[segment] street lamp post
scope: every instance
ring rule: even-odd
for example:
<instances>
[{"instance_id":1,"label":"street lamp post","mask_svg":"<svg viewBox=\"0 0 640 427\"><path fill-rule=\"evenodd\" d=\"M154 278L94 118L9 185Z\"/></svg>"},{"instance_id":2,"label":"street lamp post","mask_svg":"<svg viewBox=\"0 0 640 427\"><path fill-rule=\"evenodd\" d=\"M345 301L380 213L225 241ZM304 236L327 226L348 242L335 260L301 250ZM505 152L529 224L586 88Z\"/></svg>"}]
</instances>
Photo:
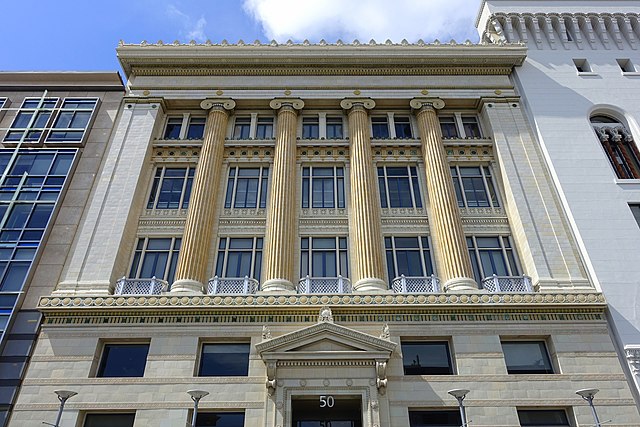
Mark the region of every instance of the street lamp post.
<instances>
[{"instance_id":1,"label":"street lamp post","mask_svg":"<svg viewBox=\"0 0 640 427\"><path fill-rule=\"evenodd\" d=\"M209 392L201 390L190 390L186 392L190 395L190 396L194 403L194 407L192 421L191 425L192 427L196 427L197 414L198 410L199 401L204 397L210 394L209 393Z\"/></svg>"},{"instance_id":2,"label":"street lamp post","mask_svg":"<svg viewBox=\"0 0 640 427\"><path fill-rule=\"evenodd\" d=\"M65 404L68 399L78 394L78 393L73 391L67 390L56 390L53 392L57 395L59 402L60 400L60 405L59 409L55 423L54 427L59 427L59 425Z\"/></svg>"},{"instance_id":3,"label":"street lamp post","mask_svg":"<svg viewBox=\"0 0 640 427\"><path fill-rule=\"evenodd\" d=\"M587 401L590 407L595 423L595 427L601 427L601 423L598 416L595 408L593 402L594 397L597 392L598 394L599 389L582 389L575 392L580 396L586 401Z\"/></svg>"},{"instance_id":4,"label":"street lamp post","mask_svg":"<svg viewBox=\"0 0 640 427\"><path fill-rule=\"evenodd\" d=\"M466 411L463 402L466 396L470 391L466 389L454 389L447 392L456 398L458 402L461 416L461 420L462 422L461 427L467 427L468 421L467 423Z\"/></svg>"}]
</instances>

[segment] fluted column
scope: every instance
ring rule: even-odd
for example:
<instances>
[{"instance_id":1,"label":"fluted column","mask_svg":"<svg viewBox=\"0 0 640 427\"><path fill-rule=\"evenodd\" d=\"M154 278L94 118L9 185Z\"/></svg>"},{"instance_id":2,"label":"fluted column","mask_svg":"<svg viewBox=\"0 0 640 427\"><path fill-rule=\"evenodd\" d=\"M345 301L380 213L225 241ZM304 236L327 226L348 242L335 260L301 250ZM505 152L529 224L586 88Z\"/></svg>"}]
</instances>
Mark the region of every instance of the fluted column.
<instances>
[{"instance_id":1,"label":"fluted column","mask_svg":"<svg viewBox=\"0 0 640 427\"><path fill-rule=\"evenodd\" d=\"M351 276L355 290L363 292L379 292L388 290L388 286L384 280L383 243L381 229L380 204L376 190L377 184L375 171L373 165L370 130L367 110L374 108L375 102L370 99L344 99L340 104L343 109L348 110L350 146L350 199L349 203L350 225L350 241L354 247L351 248Z\"/></svg>"},{"instance_id":2,"label":"fluted column","mask_svg":"<svg viewBox=\"0 0 640 427\"><path fill-rule=\"evenodd\" d=\"M266 292L292 292L296 290L293 282L295 275L294 253L292 249L296 247L297 229L296 215L297 211L296 196L296 154L297 110L304 108L304 101L297 99L273 99L270 104L271 108L277 110L276 146L272 171L266 223L262 290Z\"/></svg>"},{"instance_id":3,"label":"fluted column","mask_svg":"<svg viewBox=\"0 0 640 427\"><path fill-rule=\"evenodd\" d=\"M473 290L479 288L473 277L473 272L469 255L449 166L444 148L439 121L435 109L442 109L445 104L441 99L424 99L414 98L410 103L416 114L421 140L426 173L429 204L429 220L435 248L435 256L438 275L444 282L445 290Z\"/></svg>"},{"instance_id":4,"label":"fluted column","mask_svg":"<svg viewBox=\"0 0 640 427\"><path fill-rule=\"evenodd\" d=\"M215 222L215 211L223 159L225 138L229 113L235 106L235 102L230 99L206 99L201 104L202 109L209 110L206 128L194 179L176 272L175 279L171 289L172 292L202 292L205 280L206 270L211 242L217 228Z\"/></svg>"}]
</instances>

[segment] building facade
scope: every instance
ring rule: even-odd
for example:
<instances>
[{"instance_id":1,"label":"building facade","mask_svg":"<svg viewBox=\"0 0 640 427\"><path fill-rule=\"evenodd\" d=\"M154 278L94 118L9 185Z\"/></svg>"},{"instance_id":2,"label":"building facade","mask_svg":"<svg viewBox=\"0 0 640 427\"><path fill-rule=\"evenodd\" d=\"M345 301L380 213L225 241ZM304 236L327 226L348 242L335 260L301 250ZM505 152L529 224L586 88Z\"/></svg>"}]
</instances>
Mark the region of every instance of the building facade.
<instances>
[{"instance_id":1,"label":"building facade","mask_svg":"<svg viewBox=\"0 0 640 427\"><path fill-rule=\"evenodd\" d=\"M463 422L451 389L467 389L466 416L476 426L591 425L591 411L574 391L597 387L600 417L618 426L640 425L640 417L608 331L605 299L591 280L540 147L510 76L522 64L528 52L523 44L325 43L314 44L163 44L120 44L117 51L129 83L94 193L59 280L51 279L55 290L37 302L45 320L9 426L54 421L59 405L53 390L72 390L78 393L65 404L61 425L81 427L118 426L183 426L191 420L193 403L186 391L200 389L210 393L199 401L198 426L458 426Z\"/></svg>"},{"instance_id":2,"label":"building facade","mask_svg":"<svg viewBox=\"0 0 640 427\"><path fill-rule=\"evenodd\" d=\"M640 55L637 50L640 34L639 1L493 1L484 2L478 21L478 28L484 40L492 43L523 42L529 47L527 60L514 71L514 81L524 97L524 105L539 141L549 162L551 174L559 189L559 193L593 281L607 298L615 342L628 375L635 381L636 391L640 385L640 303L638 297L639 283L636 265L640 263L640 230L638 226L640 193L640 155L638 148L640 108L637 101L640 91Z\"/></svg>"},{"instance_id":3,"label":"building facade","mask_svg":"<svg viewBox=\"0 0 640 427\"><path fill-rule=\"evenodd\" d=\"M61 273L97 175L124 89L118 73L16 73L0 73L0 169L2 173L0 180L0 271L0 425L6 425L36 340L41 320L37 305L40 296L50 295Z\"/></svg>"}]
</instances>

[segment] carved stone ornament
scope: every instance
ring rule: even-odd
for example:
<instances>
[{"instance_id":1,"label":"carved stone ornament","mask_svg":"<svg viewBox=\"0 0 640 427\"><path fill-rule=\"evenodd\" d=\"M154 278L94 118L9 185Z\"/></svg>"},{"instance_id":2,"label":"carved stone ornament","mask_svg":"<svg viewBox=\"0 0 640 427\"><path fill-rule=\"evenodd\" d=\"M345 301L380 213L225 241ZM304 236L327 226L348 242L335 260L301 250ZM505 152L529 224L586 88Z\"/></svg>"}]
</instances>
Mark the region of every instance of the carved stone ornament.
<instances>
[{"instance_id":1,"label":"carved stone ornament","mask_svg":"<svg viewBox=\"0 0 640 427\"><path fill-rule=\"evenodd\" d=\"M263 341L272 339L272 335L270 330L268 326L266 325L264 325L262 331L262 337Z\"/></svg>"},{"instance_id":2,"label":"carved stone ornament","mask_svg":"<svg viewBox=\"0 0 640 427\"><path fill-rule=\"evenodd\" d=\"M390 338L390 333L388 324L385 323L383 326L382 331L379 338L389 340Z\"/></svg>"},{"instance_id":3,"label":"carved stone ornament","mask_svg":"<svg viewBox=\"0 0 640 427\"><path fill-rule=\"evenodd\" d=\"M268 393L270 396L274 395L277 386L276 373L277 361L270 361L266 363L267 373L267 378L266 385Z\"/></svg>"},{"instance_id":4,"label":"carved stone ornament","mask_svg":"<svg viewBox=\"0 0 640 427\"><path fill-rule=\"evenodd\" d=\"M415 110L419 110L423 108L431 108L439 110L445 107L445 102L438 98L413 98L410 102L410 107Z\"/></svg>"},{"instance_id":5,"label":"carved stone ornament","mask_svg":"<svg viewBox=\"0 0 640 427\"><path fill-rule=\"evenodd\" d=\"M376 106L375 101L369 98L345 98L340 103L341 108L346 109L344 110L349 110L355 106L361 106L365 108L371 110Z\"/></svg>"},{"instance_id":6,"label":"carved stone ornament","mask_svg":"<svg viewBox=\"0 0 640 427\"><path fill-rule=\"evenodd\" d=\"M229 98L207 98L200 103L200 107L205 110L209 110L215 107L220 107L226 110L230 110L234 109L236 105L235 101Z\"/></svg>"},{"instance_id":7,"label":"carved stone ornament","mask_svg":"<svg viewBox=\"0 0 640 427\"><path fill-rule=\"evenodd\" d=\"M272 109L277 110L285 106L289 106L296 110L301 110L304 106L304 101L300 99L294 98L277 98L272 100L269 104Z\"/></svg>"},{"instance_id":8,"label":"carved stone ornament","mask_svg":"<svg viewBox=\"0 0 640 427\"><path fill-rule=\"evenodd\" d=\"M625 347L625 351L627 360L629 364L633 375L640 376L640 345L629 345Z\"/></svg>"},{"instance_id":9,"label":"carved stone ornament","mask_svg":"<svg viewBox=\"0 0 640 427\"><path fill-rule=\"evenodd\" d=\"M318 323L326 322L333 323L335 323L334 322L331 309L327 306L323 306L320 310L318 319Z\"/></svg>"},{"instance_id":10,"label":"carved stone ornament","mask_svg":"<svg viewBox=\"0 0 640 427\"><path fill-rule=\"evenodd\" d=\"M380 395L384 395L386 393L386 389L388 381L386 377L386 373L387 361L385 360L376 360L376 386Z\"/></svg>"}]
</instances>

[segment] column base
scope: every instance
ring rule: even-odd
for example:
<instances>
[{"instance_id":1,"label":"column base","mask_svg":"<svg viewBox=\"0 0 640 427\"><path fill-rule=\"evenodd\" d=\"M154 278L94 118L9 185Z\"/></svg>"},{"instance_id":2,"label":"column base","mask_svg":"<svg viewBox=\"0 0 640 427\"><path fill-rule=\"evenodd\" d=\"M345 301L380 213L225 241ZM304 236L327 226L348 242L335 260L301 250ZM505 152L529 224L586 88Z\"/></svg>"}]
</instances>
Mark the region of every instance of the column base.
<instances>
[{"instance_id":1,"label":"column base","mask_svg":"<svg viewBox=\"0 0 640 427\"><path fill-rule=\"evenodd\" d=\"M267 293L296 293L295 287L293 283L285 279L275 278L276 279L271 279L264 282L261 287L261 291Z\"/></svg>"},{"instance_id":2,"label":"column base","mask_svg":"<svg viewBox=\"0 0 640 427\"><path fill-rule=\"evenodd\" d=\"M353 286L354 291L360 293L390 293L390 290L385 281L377 278L364 278L357 281Z\"/></svg>"},{"instance_id":3,"label":"column base","mask_svg":"<svg viewBox=\"0 0 640 427\"><path fill-rule=\"evenodd\" d=\"M447 293L452 292L477 292L479 289L478 285L475 280L470 278L464 277L460 277L458 278L454 278L449 280L445 283L443 288Z\"/></svg>"},{"instance_id":4,"label":"column base","mask_svg":"<svg viewBox=\"0 0 640 427\"><path fill-rule=\"evenodd\" d=\"M203 284L198 281L190 279L180 279L172 283L170 293L201 294L203 294Z\"/></svg>"}]
</instances>

